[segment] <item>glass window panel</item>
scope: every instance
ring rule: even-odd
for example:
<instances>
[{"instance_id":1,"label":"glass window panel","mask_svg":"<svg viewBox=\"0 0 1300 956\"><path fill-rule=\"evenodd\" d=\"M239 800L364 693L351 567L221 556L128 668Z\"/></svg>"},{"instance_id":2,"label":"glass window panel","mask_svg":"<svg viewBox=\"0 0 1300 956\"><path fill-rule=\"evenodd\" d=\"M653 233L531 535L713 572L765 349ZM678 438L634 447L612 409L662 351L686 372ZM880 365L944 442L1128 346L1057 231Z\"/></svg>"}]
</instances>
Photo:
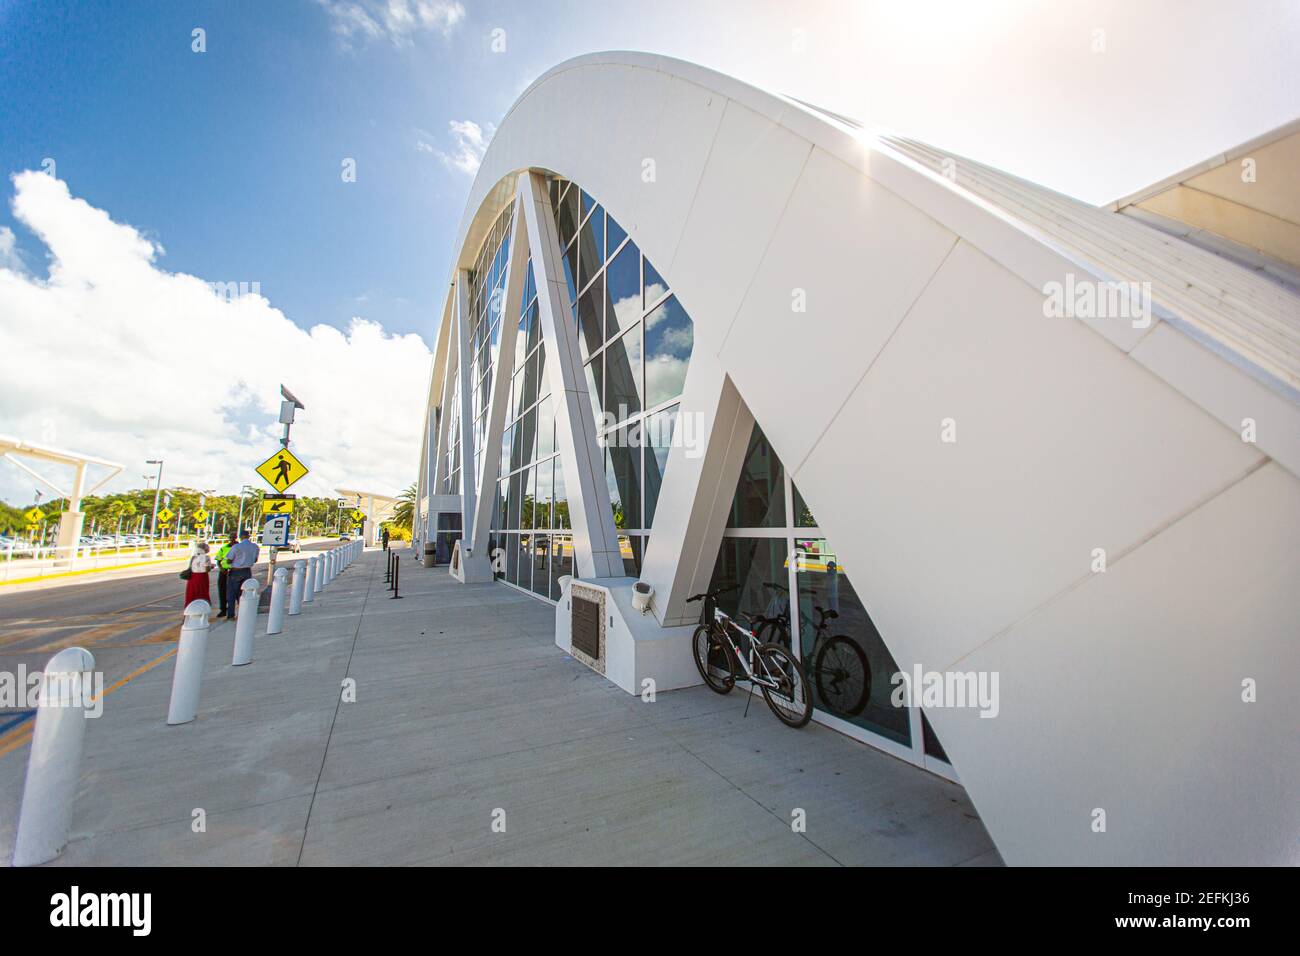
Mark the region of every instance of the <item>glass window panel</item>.
<instances>
[{"instance_id":1,"label":"glass window panel","mask_svg":"<svg viewBox=\"0 0 1300 956\"><path fill-rule=\"evenodd\" d=\"M557 229L561 247L565 247L574 236L579 222L579 188L572 187L561 197L557 213Z\"/></svg>"},{"instance_id":2,"label":"glass window panel","mask_svg":"<svg viewBox=\"0 0 1300 956\"><path fill-rule=\"evenodd\" d=\"M519 578L518 541L519 535L514 533L503 535L503 546L506 551L506 580L517 585Z\"/></svg>"},{"instance_id":3,"label":"glass window panel","mask_svg":"<svg viewBox=\"0 0 1300 956\"><path fill-rule=\"evenodd\" d=\"M922 725L924 750L926 755L950 763L945 751L926 715L922 713Z\"/></svg>"},{"instance_id":4,"label":"glass window panel","mask_svg":"<svg viewBox=\"0 0 1300 956\"><path fill-rule=\"evenodd\" d=\"M525 590L531 590L532 566L532 545L533 535L525 533L519 535L517 544L518 552L517 558L519 567L519 576L516 583Z\"/></svg>"},{"instance_id":5,"label":"glass window panel","mask_svg":"<svg viewBox=\"0 0 1300 956\"><path fill-rule=\"evenodd\" d=\"M494 525L498 530L508 528L509 524L508 502L509 498L510 479L506 478L498 482L498 513L494 519Z\"/></svg>"},{"instance_id":6,"label":"glass window panel","mask_svg":"<svg viewBox=\"0 0 1300 956\"><path fill-rule=\"evenodd\" d=\"M642 538L637 535L620 535L618 540L624 567L624 574L631 577L639 577L641 565L642 547Z\"/></svg>"},{"instance_id":7,"label":"glass window panel","mask_svg":"<svg viewBox=\"0 0 1300 956\"><path fill-rule=\"evenodd\" d=\"M606 220L606 258L612 256L626 237L626 233L617 223L612 216L607 213Z\"/></svg>"},{"instance_id":8,"label":"glass window panel","mask_svg":"<svg viewBox=\"0 0 1300 956\"><path fill-rule=\"evenodd\" d=\"M774 583L785 585L788 579L786 569L787 539L781 538L723 537L709 587L710 591L720 587L736 587L718 597L718 606L728 614L764 615L768 608L771 592L767 585Z\"/></svg>"},{"instance_id":9,"label":"glass window panel","mask_svg":"<svg viewBox=\"0 0 1300 956\"><path fill-rule=\"evenodd\" d=\"M652 266L647 259L643 259L644 277L644 306L648 308L654 305L668 290L667 284Z\"/></svg>"},{"instance_id":10,"label":"glass window panel","mask_svg":"<svg viewBox=\"0 0 1300 956\"><path fill-rule=\"evenodd\" d=\"M620 429L607 436L607 480L616 527L620 529L636 530L641 528L640 494L641 480L641 456L639 424L628 428Z\"/></svg>"},{"instance_id":11,"label":"glass window panel","mask_svg":"<svg viewBox=\"0 0 1300 956\"><path fill-rule=\"evenodd\" d=\"M559 578L566 575L572 577L574 561L572 535L554 535L553 539L550 582L550 599L557 601L562 597Z\"/></svg>"},{"instance_id":12,"label":"glass window panel","mask_svg":"<svg viewBox=\"0 0 1300 956\"><path fill-rule=\"evenodd\" d=\"M639 254L633 243L628 243L610 263L606 271L607 299L607 338L616 335L620 329L628 329L640 319L642 312L640 289Z\"/></svg>"},{"instance_id":13,"label":"glass window panel","mask_svg":"<svg viewBox=\"0 0 1300 956\"><path fill-rule=\"evenodd\" d=\"M799 491L796 484L793 489L795 520L795 527L818 527L817 521Z\"/></svg>"},{"instance_id":14,"label":"glass window panel","mask_svg":"<svg viewBox=\"0 0 1300 956\"><path fill-rule=\"evenodd\" d=\"M581 214L585 216L597 208L596 201L584 190L580 190L581 202Z\"/></svg>"},{"instance_id":15,"label":"glass window panel","mask_svg":"<svg viewBox=\"0 0 1300 956\"><path fill-rule=\"evenodd\" d=\"M502 542L503 536L497 533L489 534L489 558L492 569L492 575L494 580L499 580L504 579L505 575L504 563L497 559L502 550Z\"/></svg>"},{"instance_id":16,"label":"glass window panel","mask_svg":"<svg viewBox=\"0 0 1300 956\"><path fill-rule=\"evenodd\" d=\"M585 286L599 272L604 260L604 213L598 207L582 227L579 243L579 287Z\"/></svg>"},{"instance_id":17,"label":"glass window panel","mask_svg":"<svg viewBox=\"0 0 1300 956\"><path fill-rule=\"evenodd\" d=\"M599 350L605 340L603 328L603 299L604 279L602 275L578 300L578 335L582 360L585 361Z\"/></svg>"},{"instance_id":18,"label":"glass window panel","mask_svg":"<svg viewBox=\"0 0 1300 956\"><path fill-rule=\"evenodd\" d=\"M530 409L519 422L519 427L522 434L521 443L521 463L525 464L530 463L535 459L536 451L536 409Z\"/></svg>"},{"instance_id":19,"label":"glass window panel","mask_svg":"<svg viewBox=\"0 0 1300 956\"><path fill-rule=\"evenodd\" d=\"M540 463L533 469L535 476L533 527L540 529L549 529L551 525L551 514L553 459L549 459Z\"/></svg>"},{"instance_id":20,"label":"glass window panel","mask_svg":"<svg viewBox=\"0 0 1300 956\"><path fill-rule=\"evenodd\" d=\"M511 469L510 455L511 449L513 426L506 426L503 431L501 449L500 476L508 475Z\"/></svg>"},{"instance_id":21,"label":"glass window panel","mask_svg":"<svg viewBox=\"0 0 1300 956\"><path fill-rule=\"evenodd\" d=\"M518 528L523 529L530 529L534 526L533 522L534 508L534 469L525 469L521 474L521 490L522 494Z\"/></svg>"},{"instance_id":22,"label":"glass window panel","mask_svg":"<svg viewBox=\"0 0 1300 956\"><path fill-rule=\"evenodd\" d=\"M546 458L555 452L554 436L554 419L551 401L548 397L538 405L537 430L537 458Z\"/></svg>"},{"instance_id":23,"label":"glass window panel","mask_svg":"<svg viewBox=\"0 0 1300 956\"><path fill-rule=\"evenodd\" d=\"M641 341L639 325L610 344L605 351L605 372L606 376L605 411L614 416L613 421L623 421L642 410L641 380Z\"/></svg>"},{"instance_id":24,"label":"glass window panel","mask_svg":"<svg viewBox=\"0 0 1300 956\"><path fill-rule=\"evenodd\" d=\"M551 536L544 534L534 534L532 540L531 556L532 572L532 588L533 592L543 596L549 596L550 582L550 554Z\"/></svg>"},{"instance_id":25,"label":"glass window panel","mask_svg":"<svg viewBox=\"0 0 1300 956\"><path fill-rule=\"evenodd\" d=\"M523 440L524 436L523 432L522 423L517 422L512 429L511 442L511 470L517 469L525 463L524 459Z\"/></svg>"},{"instance_id":26,"label":"glass window panel","mask_svg":"<svg viewBox=\"0 0 1300 956\"><path fill-rule=\"evenodd\" d=\"M524 473L517 473L510 477L508 508L508 518L506 526L509 529L519 529L522 478Z\"/></svg>"},{"instance_id":27,"label":"glass window panel","mask_svg":"<svg viewBox=\"0 0 1300 956\"><path fill-rule=\"evenodd\" d=\"M669 298L648 315L645 321L646 383L646 404L649 408L681 395L693 347L693 324L674 296Z\"/></svg>"},{"instance_id":28,"label":"glass window panel","mask_svg":"<svg viewBox=\"0 0 1300 956\"><path fill-rule=\"evenodd\" d=\"M576 301L577 297L576 275L573 264L570 260L570 256L566 255L561 258L564 276L568 292L570 302Z\"/></svg>"},{"instance_id":29,"label":"glass window panel","mask_svg":"<svg viewBox=\"0 0 1300 956\"><path fill-rule=\"evenodd\" d=\"M756 423L752 433L744 466L735 492L727 526L737 528L766 527L785 527L784 490L784 475L782 463L771 448Z\"/></svg>"},{"instance_id":30,"label":"glass window panel","mask_svg":"<svg viewBox=\"0 0 1300 956\"><path fill-rule=\"evenodd\" d=\"M567 529L571 527L563 467L561 458L557 456L554 460L552 525L555 529Z\"/></svg>"},{"instance_id":31,"label":"glass window panel","mask_svg":"<svg viewBox=\"0 0 1300 956\"><path fill-rule=\"evenodd\" d=\"M676 425L679 407L674 406L645 419L643 428L646 451L644 458L645 476L645 529L653 528L653 520Z\"/></svg>"},{"instance_id":32,"label":"glass window panel","mask_svg":"<svg viewBox=\"0 0 1300 956\"><path fill-rule=\"evenodd\" d=\"M526 350L531 351L540 341L541 330L539 316L539 309L535 300L529 307L525 313L526 327Z\"/></svg>"},{"instance_id":33,"label":"glass window panel","mask_svg":"<svg viewBox=\"0 0 1300 956\"><path fill-rule=\"evenodd\" d=\"M537 367L538 390L539 396L544 397L550 395L550 383L546 369L546 350L544 345L538 348L536 355Z\"/></svg>"},{"instance_id":34,"label":"glass window panel","mask_svg":"<svg viewBox=\"0 0 1300 956\"><path fill-rule=\"evenodd\" d=\"M813 689L815 707L902 744L910 745L909 710L904 707L894 707L890 699L894 686L890 680L899 669L825 539L799 539L795 543L802 660ZM819 608L836 613L834 619L824 618Z\"/></svg>"},{"instance_id":35,"label":"glass window panel","mask_svg":"<svg viewBox=\"0 0 1300 956\"><path fill-rule=\"evenodd\" d=\"M537 364L534 357L530 356L524 367L524 384L522 400L521 404L522 408L529 408L536 403L538 397Z\"/></svg>"},{"instance_id":36,"label":"glass window panel","mask_svg":"<svg viewBox=\"0 0 1300 956\"><path fill-rule=\"evenodd\" d=\"M599 355L584 366L584 370L592 408L594 420L599 426L602 416L603 362L603 356Z\"/></svg>"}]
</instances>

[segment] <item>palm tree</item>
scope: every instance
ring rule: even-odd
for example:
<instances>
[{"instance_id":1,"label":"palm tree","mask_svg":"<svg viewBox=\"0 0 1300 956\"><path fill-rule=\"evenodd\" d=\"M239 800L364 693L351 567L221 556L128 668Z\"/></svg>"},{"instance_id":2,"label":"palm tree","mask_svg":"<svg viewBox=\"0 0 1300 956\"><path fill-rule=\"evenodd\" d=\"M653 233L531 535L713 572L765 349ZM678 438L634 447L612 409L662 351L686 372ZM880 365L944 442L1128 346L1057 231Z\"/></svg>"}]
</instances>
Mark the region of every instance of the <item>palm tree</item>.
<instances>
[{"instance_id":1,"label":"palm tree","mask_svg":"<svg viewBox=\"0 0 1300 956\"><path fill-rule=\"evenodd\" d=\"M413 482L409 487L404 490L398 497L391 523L392 527L410 532L413 527L414 513L417 490Z\"/></svg>"}]
</instances>

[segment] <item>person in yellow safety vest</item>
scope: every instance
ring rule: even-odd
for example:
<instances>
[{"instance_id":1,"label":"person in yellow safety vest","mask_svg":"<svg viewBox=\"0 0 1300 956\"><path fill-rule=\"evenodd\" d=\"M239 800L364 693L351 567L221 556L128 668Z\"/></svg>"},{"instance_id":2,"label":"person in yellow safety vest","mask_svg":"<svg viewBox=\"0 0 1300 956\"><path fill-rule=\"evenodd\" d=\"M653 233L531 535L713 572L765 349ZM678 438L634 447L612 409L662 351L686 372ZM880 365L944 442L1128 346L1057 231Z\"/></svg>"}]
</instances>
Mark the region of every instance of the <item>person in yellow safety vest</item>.
<instances>
[{"instance_id":1,"label":"person in yellow safety vest","mask_svg":"<svg viewBox=\"0 0 1300 956\"><path fill-rule=\"evenodd\" d=\"M216 617L227 617L231 609L228 607L227 584L228 573L231 567L229 553L231 549L237 542L237 535L231 534L227 542L220 547L216 553L216 560L219 570L218 592L220 601L220 611Z\"/></svg>"}]
</instances>

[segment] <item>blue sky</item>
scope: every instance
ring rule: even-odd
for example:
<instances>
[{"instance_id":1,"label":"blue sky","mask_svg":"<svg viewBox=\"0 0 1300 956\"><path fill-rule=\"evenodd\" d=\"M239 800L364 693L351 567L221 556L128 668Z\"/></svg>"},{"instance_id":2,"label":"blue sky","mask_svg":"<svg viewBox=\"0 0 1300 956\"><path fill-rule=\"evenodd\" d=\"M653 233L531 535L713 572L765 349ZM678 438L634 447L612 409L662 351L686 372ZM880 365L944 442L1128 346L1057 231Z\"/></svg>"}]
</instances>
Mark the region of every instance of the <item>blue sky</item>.
<instances>
[{"instance_id":1,"label":"blue sky","mask_svg":"<svg viewBox=\"0 0 1300 956\"><path fill-rule=\"evenodd\" d=\"M163 267L221 281L252 281L296 322L342 325L359 313L396 332L416 331L428 340L470 176L445 164L433 150L455 153L450 122L494 123L533 77L564 58L602 48L645 49L693 58L753 81L1008 164L1075 193L1087 191L1049 146L998 148L1031 135L1060 141L1052 120L1075 129L1080 143L1127 134L1096 76L1075 76L1054 47L1073 33L1083 51L1087 24L1109 25L1115 49L1106 70L1135 101L1152 103L1145 122L1158 131L1164 96L1177 92L1179 48L1216 37L1218 76L1239 61L1266 102L1210 111L1197 129L1163 136L1146 150L1161 164L1191 162L1284 118L1269 97L1273 51L1296 41L1294 5L1256 2L1253 15L1190 0L1179 5L1189 20L1205 15L1176 37L1153 35L1168 3L1082 3L1067 17L1060 3L939 4L937 17L920 4L727 2L463 2L457 23L394 35L340 37L332 9L346 11L351 3L314 0L78 3L67 0L0 0L0 168L6 175L52 157L74 194L158 239L166 251ZM885 49L906 52L910 69L893 69L893 89L874 81L863 56L883 62ZM0 217L35 262L42 258L40 246L14 222L5 202ZM792 57L788 37L794 29L806 30L808 53ZM344 185L339 174L344 156L358 160L358 182ZM190 31L199 25L207 32L207 53L191 53ZM491 52L491 30L506 29L507 53ZM983 95L986 111L973 113L964 96ZM382 29L381 5L359 1ZM1135 161L1133 186L1150 175Z\"/></svg>"},{"instance_id":2,"label":"blue sky","mask_svg":"<svg viewBox=\"0 0 1300 956\"><path fill-rule=\"evenodd\" d=\"M0 0L0 342L27 356L0 376L0 431L122 461L172 455L177 482L226 490L246 480L243 458L262 457L281 375L309 404L302 440L320 465L320 493L336 480L390 494L408 483L416 468L423 391L454 239L479 151L513 101L540 73L575 55L609 49L645 50L686 59L985 162L1092 202L1118 197L1293 119L1300 82L1300 6L1288 0L1227 4L1217 0L634 0L494 2L467 0ZM257 283L266 303L222 310L194 294L192 280ZM0 469L0 498L30 501L30 481ZM278 343L286 362L248 351L257 342ZM368 371L338 398L342 368ZM50 157L57 180L22 178ZM134 463L111 488L142 483ZM343 159L356 159L356 183L340 179ZM191 51L194 28L206 30L206 53ZM189 387L198 395L175 408L173 396ZM505 51L492 50L493 31L505 31ZM59 351L43 340L62 335L72 346ZM56 364L70 371L62 378L39 372ZM66 392L72 378L93 401ZM1094 48L1098 29L1107 36L1103 55Z\"/></svg>"}]
</instances>

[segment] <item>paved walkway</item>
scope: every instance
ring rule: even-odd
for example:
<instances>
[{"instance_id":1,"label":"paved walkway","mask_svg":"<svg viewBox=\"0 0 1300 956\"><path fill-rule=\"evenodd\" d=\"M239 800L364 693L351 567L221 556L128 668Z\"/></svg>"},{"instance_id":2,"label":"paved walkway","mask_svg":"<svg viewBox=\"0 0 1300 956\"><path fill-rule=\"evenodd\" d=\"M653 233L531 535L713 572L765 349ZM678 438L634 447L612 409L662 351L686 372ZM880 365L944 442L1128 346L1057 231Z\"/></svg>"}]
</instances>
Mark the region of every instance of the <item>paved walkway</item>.
<instances>
[{"instance_id":1,"label":"paved walkway","mask_svg":"<svg viewBox=\"0 0 1300 956\"><path fill-rule=\"evenodd\" d=\"M403 560L402 600L390 600L383 584L383 554L373 550L356 562L278 636L259 636L253 664L231 668L233 626L224 623L211 631L199 719L187 726L165 726L172 665L157 666L106 699L104 716L90 722L72 842L57 863L72 864L960 864L1000 862L962 789L815 724L796 732L779 725L757 697L745 718L743 693L721 698L702 687L663 693L651 704L629 696L553 646L553 607L500 585L467 586ZM17 753L0 762L0 858L9 859L26 760ZM806 810L807 832L791 832L792 809ZM356 680L355 703L340 700L343 680ZM198 809L206 819L206 832L193 832Z\"/></svg>"}]
</instances>

